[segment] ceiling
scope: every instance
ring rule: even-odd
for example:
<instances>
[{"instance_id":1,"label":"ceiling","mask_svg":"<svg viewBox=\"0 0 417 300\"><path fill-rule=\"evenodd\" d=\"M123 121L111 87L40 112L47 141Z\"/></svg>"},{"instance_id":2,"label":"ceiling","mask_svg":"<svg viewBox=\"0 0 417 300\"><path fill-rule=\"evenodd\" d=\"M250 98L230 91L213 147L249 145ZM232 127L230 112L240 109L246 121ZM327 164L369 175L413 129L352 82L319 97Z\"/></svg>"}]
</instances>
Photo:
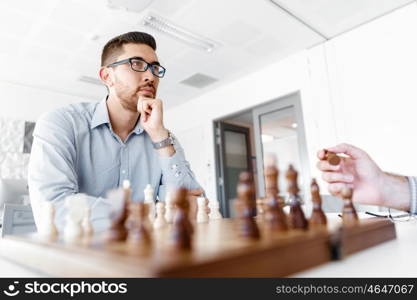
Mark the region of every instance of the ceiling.
<instances>
[{"instance_id":1,"label":"ceiling","mask_svg":"<svg viewBox=\"0 0 417 300\"><path fill-rule=\"evenodd\" d=\"M98 100L106 94L105 88L99 85L80 81L79 77L97 78L101 49L110 38L125 32L135 30L146 30L156 37L158 48L157 53L161 62L167 69L167 74L160 84L159 97L163 99L167 107L178 105L296 52L318 44L413 1L405 0L250 0L243 1L233 0L143 0L145 8L139 12L108 6L118 2L137 4L139 0L110 1L102 0L0 0L0 57L2 64L0 80L20 85L35 87L81 97L87 100ZM219 46L210 53L195 49L167 36L145 29L141 22L148 13L154 13L182 27L216 42ZM213 83L205 87L192 87L181 83L197 73L210 77Z\"/></svg>"}]
</instances>

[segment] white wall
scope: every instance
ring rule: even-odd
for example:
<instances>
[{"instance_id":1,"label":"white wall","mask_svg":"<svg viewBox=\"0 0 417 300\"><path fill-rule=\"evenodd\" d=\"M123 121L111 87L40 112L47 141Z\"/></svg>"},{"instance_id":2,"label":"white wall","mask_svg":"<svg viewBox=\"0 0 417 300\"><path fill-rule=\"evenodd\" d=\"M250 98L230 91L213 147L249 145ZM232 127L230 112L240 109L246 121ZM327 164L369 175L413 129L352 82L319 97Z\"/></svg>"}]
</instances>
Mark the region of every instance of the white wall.
<instances>
[{"instance_id":1,"label":"white wall","mask_svg":"<svg viewBox=\"0 0 417 300\"><path fill-rule=\"evenodd\" d=\"M416 140L412 139L417 128L414 115L417 107L417 38L417 3L412 4L347 33L326 43L294 55L280 62L275 63L259 71L172 109L166 112L166 124L177 135L185 149L188 158L200 182L206 188L209 197L215 197L214 149L212 127L213 120L281 97L295 91L300 91L301 95L309 159L312 176L318 177L319 173L315 167L317 150L340 142L350 142L367 150L384 169L400 173L417 174Z\"/></svg>"},{"instance_id":2,"label":"white wall","mask_svg":"<svg viewBox=\"0 0 417 300\"><path fill-rule=\"evenodd\" d=\"M1 94L0 107L0 117L6 117L10 119L30 121L36 121L44 112L53 110L57 108L71 103L84 102L88 101L91 99L86 99L76 96L69 95L66 93L57 92L37 87L33 87L22 84L14 83L0 80L0 90Z\"/></svg>"}]
</instances>

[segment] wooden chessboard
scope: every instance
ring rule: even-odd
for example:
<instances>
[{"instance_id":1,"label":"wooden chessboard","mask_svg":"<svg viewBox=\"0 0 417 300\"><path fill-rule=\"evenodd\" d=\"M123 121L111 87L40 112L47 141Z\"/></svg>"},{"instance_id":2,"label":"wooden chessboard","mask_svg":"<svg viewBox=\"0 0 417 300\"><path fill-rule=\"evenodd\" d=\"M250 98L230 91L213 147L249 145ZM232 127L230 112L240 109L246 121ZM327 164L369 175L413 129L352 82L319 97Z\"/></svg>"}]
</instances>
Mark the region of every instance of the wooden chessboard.
<instances>
[{"instance_id":1,"label":"wooden chessboard","mask_svg":"<svg viewBox=\"0 0 417 300\"><path fill-rule=\"evenodd\" d=\"M51 242L43 240L35 235L17 236L9 236L0 241L0 255L8 259L46 276L59 277L283 277L331 261L336 253L341 254L339 258L389 240L396 238L394 224L387 219L360 219L360 225L353 228L341 229L341 220L330 220L327 231L293 231L283 234L271 234L264 228L262 222L258 222L262 236L258 241L249 240L239 237L236 228L236 220L228 219L213 221L207 224L196 224L192 250L188 252L179 252L170 246L170 227L152 231L153 242L151 247L133 248L126 243L116 243L108 244L99 236L81 241L76 244L69 244L59 240Z\"/></svg>"}]
</instances>

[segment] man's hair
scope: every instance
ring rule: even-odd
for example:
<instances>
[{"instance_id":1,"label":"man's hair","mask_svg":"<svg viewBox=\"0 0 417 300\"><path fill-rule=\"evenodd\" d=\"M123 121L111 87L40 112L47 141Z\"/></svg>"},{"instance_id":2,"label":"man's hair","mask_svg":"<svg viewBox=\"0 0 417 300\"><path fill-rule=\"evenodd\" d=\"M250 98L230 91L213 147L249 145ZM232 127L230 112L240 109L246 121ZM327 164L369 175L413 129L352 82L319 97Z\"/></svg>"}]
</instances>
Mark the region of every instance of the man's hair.
<instances>
[{"instance_id":1,"label":"man's hair","mask_svg":"<svg viewBox=\"0 0 417 300\"><path fill-rule=\"evenodd\" d=\"M147 33L143 32L139 32L135 31L136 32L129 32L115 37L107 42L103 49L101 57L101 66L105 66L113 62L116 58L118 56L123 52L122 48L124 44L132 43L141 44L145 44L151 47L156 52L156 42L153 36Z\"/></svg>"}]
</instances>

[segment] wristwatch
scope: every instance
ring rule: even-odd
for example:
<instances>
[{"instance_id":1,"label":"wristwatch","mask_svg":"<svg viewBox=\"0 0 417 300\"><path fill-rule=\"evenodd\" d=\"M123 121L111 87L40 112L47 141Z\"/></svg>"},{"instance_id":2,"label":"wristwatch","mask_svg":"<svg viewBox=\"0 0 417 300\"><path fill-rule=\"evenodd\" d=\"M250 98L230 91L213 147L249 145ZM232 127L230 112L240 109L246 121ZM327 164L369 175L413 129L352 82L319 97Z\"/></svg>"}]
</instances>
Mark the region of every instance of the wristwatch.
<instances>
[{"instance_id":1,"label":"wristwatch","mask_svg":"<svg viewBox=\"0 0 417 300\"><path fill-rule=\"evenodd\" d=\"M165 139L161 141L154 143L152 143L155 150L160 149L168 146L176 144L175 143L175 139L173 135L172 135L170 131L168 131L168 137Z\"/></svg>"}]
</instances>

